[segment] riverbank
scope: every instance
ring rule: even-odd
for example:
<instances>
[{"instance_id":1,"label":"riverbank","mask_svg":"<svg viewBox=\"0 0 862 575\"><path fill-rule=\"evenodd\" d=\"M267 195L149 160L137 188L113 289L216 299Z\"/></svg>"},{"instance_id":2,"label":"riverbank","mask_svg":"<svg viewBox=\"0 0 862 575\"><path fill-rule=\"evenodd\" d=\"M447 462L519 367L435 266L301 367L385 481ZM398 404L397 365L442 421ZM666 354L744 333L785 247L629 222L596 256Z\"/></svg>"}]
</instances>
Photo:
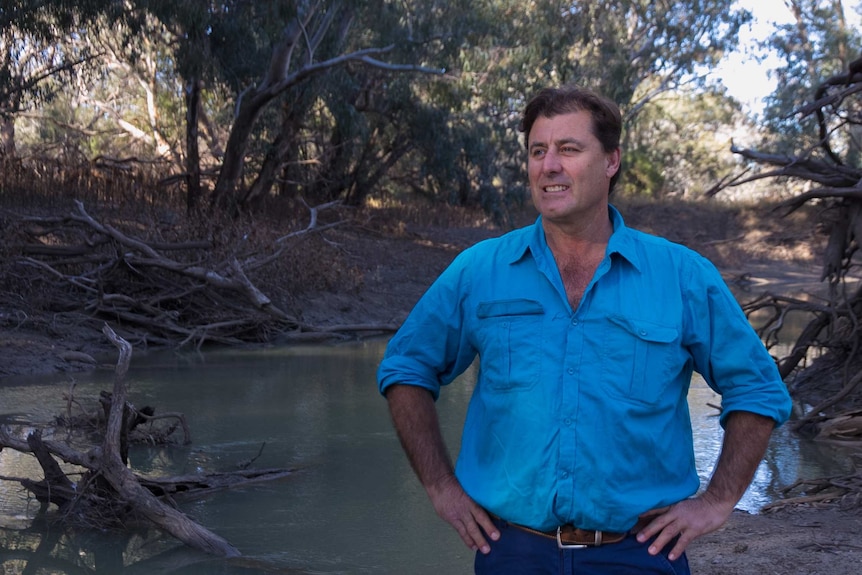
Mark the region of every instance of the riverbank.
<instances>
[{"instance_id":1,"label":"riverbank","mask_svg":"<svg viewBox=\"0 0 862 575\"><path fill-rule=\"evenodd\" d=\"M458 252L480 240L502 234L506 230L490 224L483 215L442 209L427 214L419 210L378 209L355 215L348 223L325 232L326 241L339 252L338 268L348 269L351 280L347 285L307 290L294 294L268 294L276 301L290 300L291 311L307 325L329 328L340 325L398 325L430 284ZM796 294L819 284L819 254L826 238L816 234L811 211L799 210L784 220L768 206L746 206L669 201L657 202L626 200L619 205L628 225L686 245L709 257L739 292L755 295L767 288ZM41 296L37 285L27 294L19 288L0 301L0 377L77 371L108 362L114 350L101 333L102 322L76 311L40 314L31 302ZM520 226L532 222L536 216L529 208L513 216L513 225Z\"/></svg>"}]
</instances>

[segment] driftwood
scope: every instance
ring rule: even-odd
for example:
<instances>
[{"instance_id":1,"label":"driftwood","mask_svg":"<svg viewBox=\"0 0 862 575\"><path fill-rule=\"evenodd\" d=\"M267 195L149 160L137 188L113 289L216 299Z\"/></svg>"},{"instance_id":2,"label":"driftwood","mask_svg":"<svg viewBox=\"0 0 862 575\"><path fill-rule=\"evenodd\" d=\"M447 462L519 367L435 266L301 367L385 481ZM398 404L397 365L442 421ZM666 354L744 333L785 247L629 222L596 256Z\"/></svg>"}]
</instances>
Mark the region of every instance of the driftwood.
<instances>
[{"instance_id":1,"label":"driftwood","mask_svg":"<svg viewBox=\"0 0 862 575\"><path fill-rule=\"evenodd\" d=\"M862 440L862 410L851 410L844 412L840 412L826 419L818 428L816 439L834 439L858 441ZM857 375L856 380L861 379Z\"/></svg>"},{"instance_id":2,"label":"driftwood","mask_svg":"<svg viewBox=\"0 0 862 575\"><path fill-rule=\"evenodd\" d=\"M292 471L285 469L251 470L242 468L236 471L165 478L143 478L136 475L124 462L124 437L130 428L130 413L124 381L133 348L107 325L103 329L104 335L120 350L108 412L107 426L101 444L81 453L65 443L43 439L41 430L32 431L25 440L18 438L6 427L0 427L0 448L7 447L37 457L44 474L43 480L4 477L0 479L18 481L36 497L45 512L51 503L58 507L60 516L64 521L99 527L122 527L131 519L143 519L193 548L218 556L231 557L239 555L239 551L227 541L186 517L174 505L176 497L200 497L217 490L286 477ZM85 472L74 483L58 464L57 459L82 468Z\"/></svg>"},{"instance_id":3,"label":"driftwood","mask_svg":"<svg viewBox=\"0 0 862 575\"><path fill-rule=\"evenodd\" d=\"M862 502L862 474L858 473L814 479L801 479L782 489L783 499L774 501L764 506L760 511L769 512L796 505L841 504L844 507L858 507Z\"/></svg>"},{"instance_id":4,"label":"driftwood","mask_svg":"<svg viewBox=\"0 0 862 575\"><path fill-rule=\"evenodd\" d=\"M213 241L191 238L173 242L164 242L164 232L127 221L109 223L92 216L78 200L73 211L66 217L26 217L15 222L17 242L8 248L19 255L17 261L22 279L51 286L51 306L80 316L110 322L127 341L148 345L201 347L205 342L230 345L279 341L314 341L344 339L360 334L388 333L398 328L393 324L319 327L304 323L266 292L277 290L279 275L303 273L285 268L283 261L304 240L346 222L321 222L320 212L336 207L337 201L309 208L310 222L302 229L252 243L244 235L231 240L229 233L218 246ZM279 293L279 299L289 301L291 294Z\"/></svg>"}]
</instances>

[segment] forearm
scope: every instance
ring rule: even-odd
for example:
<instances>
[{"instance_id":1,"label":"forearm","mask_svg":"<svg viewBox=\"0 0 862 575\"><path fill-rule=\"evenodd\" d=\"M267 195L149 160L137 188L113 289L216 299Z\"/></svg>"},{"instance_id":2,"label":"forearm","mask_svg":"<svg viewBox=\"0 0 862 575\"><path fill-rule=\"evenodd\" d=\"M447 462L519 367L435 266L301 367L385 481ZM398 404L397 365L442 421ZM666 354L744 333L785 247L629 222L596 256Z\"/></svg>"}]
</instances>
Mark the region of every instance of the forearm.
<instances>
[{"instance_id":1,"label":"forearm","mask_svg":"<svg viewBox=\"0 0 862 575\"><path fill-rule=\"evenodd\" d=\"M728 415L721 452L712 477L703 496L732 509L741 498L748 487L765 453L775 423L771 418L744 411L737 411Z\"/></svg>"},{"instance_id":2,"label":"forearm","mask_svg":"<svg viewBox=\"0 0 862 575\"><path fill-rule=\"evenodd\" d=\"M435 405L431 395L426 389L408 385L395 385L388 388L385 394L395 429L412 467L423 486L430 492L446 478L453 476L454 469L443 439Z\"/></svg>"},{"instance_id":3,"label":"forearm","mask_svg":"<svg viewBox=\"0 0 862 575\"><path fill-rule=\"evenodd\" d=\"M392 385L385 392L393 422L403 447L414 470L429 496L438 515L453 526L470 549L488 553L490 549L485 536L495 540L499 539L499 532L486 512L465 493L454 474L454 469L443 439L433 398L427 390L415 386L403 385Z\"/></svg>"}]
</instances>

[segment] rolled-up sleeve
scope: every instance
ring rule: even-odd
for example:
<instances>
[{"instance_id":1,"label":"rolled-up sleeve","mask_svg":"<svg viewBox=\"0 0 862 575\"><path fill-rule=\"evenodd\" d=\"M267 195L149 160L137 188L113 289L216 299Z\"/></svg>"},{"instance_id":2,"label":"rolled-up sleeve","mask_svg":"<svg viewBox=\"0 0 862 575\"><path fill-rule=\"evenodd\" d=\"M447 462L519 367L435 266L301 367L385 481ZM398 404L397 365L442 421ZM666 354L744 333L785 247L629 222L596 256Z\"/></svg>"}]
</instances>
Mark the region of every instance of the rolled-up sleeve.
<instances>
[{"instance_id":1,"label":"rolled-up sleeve","mask_svg":"<svg viewBox=\"0 0 862 575\"><path fill-rule=\"evenodd\" d=\"M781 378L774 360L770 355L717 270L707 259L696 257L689 261L687 288L686 338L698 372L702 375L709 386L722 396L722 411L720 421L723 427L727 417L732 411L746 411L772 418L778 427L789 418L792 404L786 385Z\"/></svg>"},{"instance_id":2,"label":"rolled-up sleeve","mask_svg":"<svg viewBox=\"0 0 862 575\"><path fill-rule=\"evenodd\" d=\"M442 385L446 385L470 366L476 355L476 351L468 339L464 323L469 320L469 314L462 313L469 293L470 276L469 253L465 252L459 255L431 286L415 306L404 323L390 341L377 372L378 389L382 395L389 386L397 384L418 386L427 389L437 399Z\"/></svg>"}]
</instances>

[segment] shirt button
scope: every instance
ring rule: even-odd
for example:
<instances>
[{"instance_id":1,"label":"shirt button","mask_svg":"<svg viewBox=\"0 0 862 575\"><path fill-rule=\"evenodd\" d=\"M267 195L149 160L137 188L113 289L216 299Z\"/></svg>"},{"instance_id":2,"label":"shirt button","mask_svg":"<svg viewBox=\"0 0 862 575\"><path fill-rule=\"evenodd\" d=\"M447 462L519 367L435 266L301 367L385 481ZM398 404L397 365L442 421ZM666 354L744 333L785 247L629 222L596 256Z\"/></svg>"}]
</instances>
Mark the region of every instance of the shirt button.
<instances>
[{"instance_id":1,"label":"shirt button","mask_svg":"<svg viewBox=\"0 0 862 575\"><path fill-rule=\"evenodd\" d=\"M573 368L569 368L568 367L567 372L569 375L573 375L574 374L574 370Z\"/></svg>"},{"instance_id":2,"label":"shirt button","mask_svg":"<svg viewBox=\"0 0 862 575\"><path fill-rule=\"evenodd\" d=\"M564 420L564 424L567 426L569 426L573 423L572 422L571 418L567 418Z\"/></svg>"},{"instance_id":3,"label":"shirt button","mask_svg":"<svg viewBox=\"0 0 862 575\"><path fill-rule=\"evenodd\" d=\"M639 333L640 333L641 336L645 336L647 335L647 331L642 329Z\"/></svg>"},{"instance_id":4,"label":"shirt button","mask_svg":"<svg viewBox=\"0 0 862 575\"><path fill-rule=\"evenodd\" d=\"M568 479L569 475L567 472L563 472L561 477L563 478L561 479Z\"/></svg>"},{"instance_id":5,"label":"shirt button","mask_svg":"<svg viewBox=\"0 0 862 575\"><path fill-rule=\"evenodd\" d=\"M579 322L578 321L577 319L573 319L571 323L572 323L573 326L577 326Z\"/></svg>"}]
</instances>

